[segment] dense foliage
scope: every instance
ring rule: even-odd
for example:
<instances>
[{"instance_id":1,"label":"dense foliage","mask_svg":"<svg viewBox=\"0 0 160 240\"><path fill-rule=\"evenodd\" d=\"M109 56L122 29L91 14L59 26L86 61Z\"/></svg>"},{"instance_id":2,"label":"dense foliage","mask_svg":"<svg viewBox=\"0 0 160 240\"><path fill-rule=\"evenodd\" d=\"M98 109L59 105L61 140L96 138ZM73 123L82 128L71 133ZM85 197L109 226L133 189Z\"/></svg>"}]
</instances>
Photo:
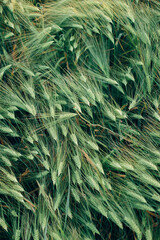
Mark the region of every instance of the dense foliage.
<instances>
[{"instance_id":1,"label":"dense foliage","mask_svg":"<svg viewBox=\"0 0 160 240\"><path fill-rule=\"evenodd\" d=\"M160 124L160 5L158 1L104 0L68 0L46 1L0 0L0 228L0 239L45 240L77 240L107 240L130 240L135 239L160 240L160 233Z\"/></svg>"}]
</instances>

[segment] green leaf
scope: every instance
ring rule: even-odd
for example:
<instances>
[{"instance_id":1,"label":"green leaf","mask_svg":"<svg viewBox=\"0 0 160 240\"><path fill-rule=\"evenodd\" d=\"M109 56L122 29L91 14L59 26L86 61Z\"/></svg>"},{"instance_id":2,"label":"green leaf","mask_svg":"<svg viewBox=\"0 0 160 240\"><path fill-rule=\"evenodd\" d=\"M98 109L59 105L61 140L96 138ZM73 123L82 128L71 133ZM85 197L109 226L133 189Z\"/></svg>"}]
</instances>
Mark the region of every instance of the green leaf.
<instances>
[{"instance_id":1,"label":"green leaf","mask_svg":"<svg viewBox=\"0 0 160 240\"><path fill-rule=\"evenodd\" d=\"M9 64L11 65L8 65L2 68L0 68L0 80L2 80L4 73L13 65Z\"/></svg>"}]
</instances>

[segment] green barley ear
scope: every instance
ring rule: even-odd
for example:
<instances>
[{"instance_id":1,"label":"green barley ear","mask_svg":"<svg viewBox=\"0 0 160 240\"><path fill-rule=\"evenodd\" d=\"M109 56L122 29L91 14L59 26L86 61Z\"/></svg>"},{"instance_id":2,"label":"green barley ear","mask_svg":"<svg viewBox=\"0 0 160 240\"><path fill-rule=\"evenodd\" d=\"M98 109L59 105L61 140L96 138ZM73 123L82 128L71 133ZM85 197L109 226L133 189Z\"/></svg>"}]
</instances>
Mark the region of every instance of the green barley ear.
<instances>
[{"instance_id":1,"label":"green barley ear","mask_svg":"<svg viewBox=\"0 0 160 240\"><path fill-rule=\"evenodd\" d=\"M0 218L0 226L6 231L8 231L8 227L4 219Z\"/></svg>"}]
</instances>

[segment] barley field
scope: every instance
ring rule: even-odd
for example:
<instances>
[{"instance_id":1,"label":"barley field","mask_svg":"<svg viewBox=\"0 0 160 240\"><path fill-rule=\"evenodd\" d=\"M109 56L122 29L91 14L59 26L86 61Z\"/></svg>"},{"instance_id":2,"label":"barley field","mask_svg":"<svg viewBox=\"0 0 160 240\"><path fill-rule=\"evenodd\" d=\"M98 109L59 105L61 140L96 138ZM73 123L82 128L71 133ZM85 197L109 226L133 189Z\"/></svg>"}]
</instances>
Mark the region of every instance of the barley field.
<instances>
[{"instance_id":1,"label":"barley field","mask_svg":"<svg viewBox=\"0 0 160 240\"><path fill-rule=\"evenodd\" d=\"M0 0L0 240L160 240L160 2L155 0L54 0L50 1Z\"/></svg>"}]
</instances>

